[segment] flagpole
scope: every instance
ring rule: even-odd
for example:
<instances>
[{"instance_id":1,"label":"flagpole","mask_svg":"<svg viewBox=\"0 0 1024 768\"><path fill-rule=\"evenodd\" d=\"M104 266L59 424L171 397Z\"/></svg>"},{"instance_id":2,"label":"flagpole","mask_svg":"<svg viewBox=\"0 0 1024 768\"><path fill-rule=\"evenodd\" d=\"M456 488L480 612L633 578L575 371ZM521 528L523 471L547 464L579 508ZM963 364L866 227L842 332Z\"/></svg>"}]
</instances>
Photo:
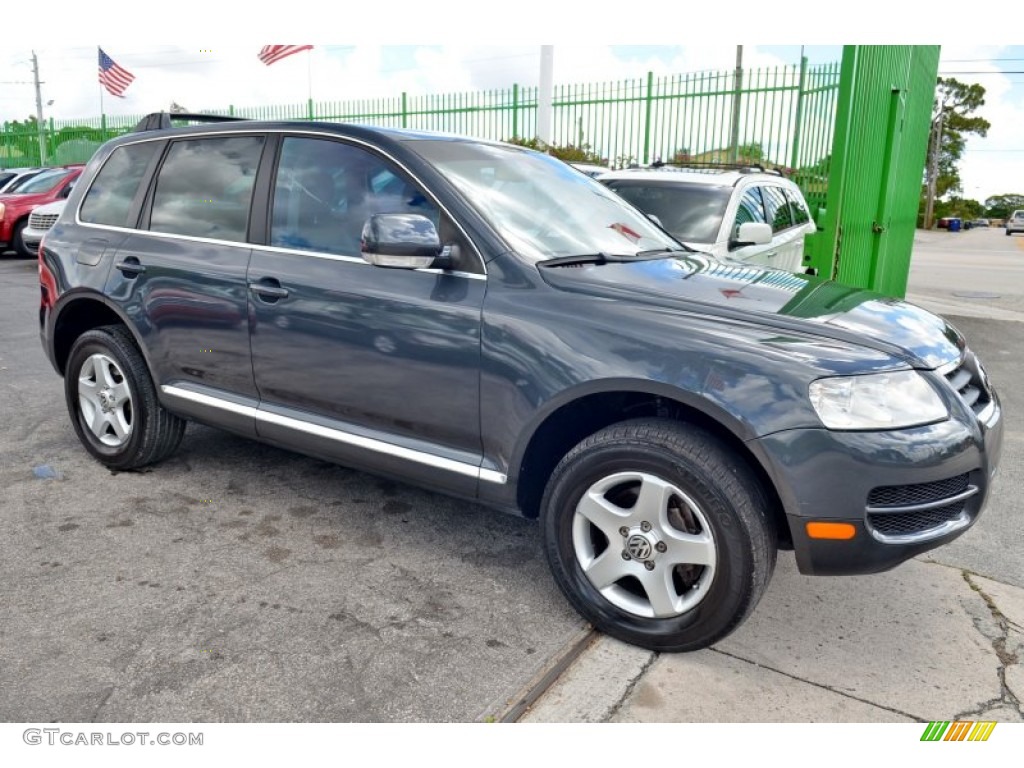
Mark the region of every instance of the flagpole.
<instances>
[{"instance_id":1,"label":"flagpole","mask_svg":"<svg viewBox=\"0 0 1024 768\"><path fill-rule=\"evenodd\" d=\"M98 79L98 84L100 100L101 129L105 132L104 98L103 93L104 87L102 83ZM104 134L104 140L106 140L106 136ZM98 47L98 55L100 51Z\"/></svg>"},{"instance_id":2,"label":"flagpole","mask_svg":"<svg viewBox=\"0 0 1024 768\"><path fill-rule=\"evenodd\" d=\"M308 95L308 112L310 120L312 120L314 116L312 93L312 47L307 50L307 73Z\"/></svg>"}]
</instances>

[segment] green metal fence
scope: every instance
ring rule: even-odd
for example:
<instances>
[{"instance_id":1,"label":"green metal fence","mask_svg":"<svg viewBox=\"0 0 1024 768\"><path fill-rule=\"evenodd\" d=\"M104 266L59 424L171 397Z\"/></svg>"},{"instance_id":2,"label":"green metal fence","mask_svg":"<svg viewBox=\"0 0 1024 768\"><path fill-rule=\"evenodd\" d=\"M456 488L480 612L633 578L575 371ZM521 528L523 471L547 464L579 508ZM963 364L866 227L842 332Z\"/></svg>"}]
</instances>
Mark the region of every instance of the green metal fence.
<instances>
[{"instance_id":1,"label":"green metal fence","mask_svg":"<svg viewBox=\"0 0 1024 768\"><path fill-rule=\"evenodd\" d=\"M787 169L804 190L814 211L824 204L840 70L839 62L809 68L805 59L798 65L657 76L598 83L556 85L553 96L553 143L584 148L608 165L646 164L656 159L698 162L755 162ZM536 136L538 88L514 85L508 89L437 95L399 95L394 97L343 101L309 101L299 104L203 110L258 119L294 119L340 121L445 132L502 140ZM51 121L44 127L42 160L50 165L85 161L103 141L129 131L142 116L104 116L92 119ZM40 133L36 125L17 126L7 123L0 132L0 166L40 164Z\"/></svg>"}]
</instances>

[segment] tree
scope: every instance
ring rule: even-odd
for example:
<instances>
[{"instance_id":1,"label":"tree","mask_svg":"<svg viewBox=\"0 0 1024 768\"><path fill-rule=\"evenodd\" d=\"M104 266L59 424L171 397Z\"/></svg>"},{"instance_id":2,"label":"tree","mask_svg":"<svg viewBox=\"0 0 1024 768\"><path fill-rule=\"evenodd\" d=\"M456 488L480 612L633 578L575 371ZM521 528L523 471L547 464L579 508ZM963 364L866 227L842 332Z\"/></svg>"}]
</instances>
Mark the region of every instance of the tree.
<instances>
[{"instance_id":1,"label":"tree","mask_svg":"<svg viewBox=\"0 0 1024 768\"><path fill-rule=\"evenodd\" d=\"M987 198L985 201L985 216L997 219L1005 219L1009 217L1014 210L1024 209L1024 194L1002 194Z\"/></svg>"},{"instance_id":2,"label":"tree","mask_svg":"<svg viewBox=\"0 0 1024 768\"><path fill-rule=\"evenodd\" d=\"M984 105L985 88L978 84L964 84L953 78L938 78L929 141L924 202L925 209L924 218L925 227L929 229L933 225L935 199L951 192L961 191L961 182L957 165L963 153L967 134L975 134L985 137L991 124L985 118L971 114Z\"/></svg>"},{"instance_id":3,"label":"tree","mask_svg":"<svg viewBox=\"0 0 1024 768\"><path fill-rule=\"evenodd\" d=\"M509 143L514 144L547 153L566 162L574 162L607 165L600 155L594 152L589 144L584 143L578 146L572 144L562 145L548 144L537 138L525 139L519 138L505 139Z\"/></svg>"},{"instance_id":4,"label":"tree","mask_svg":"<svg viewBox=\"0 0 1024 768\"><path fill-rule=\"evenodd\" d=\"M15 120L4 124L0 142L1 152L10 165L38 165L40 161L39 136L39 125L34 114L23 121Z\"/></svg>"}]
</instances>

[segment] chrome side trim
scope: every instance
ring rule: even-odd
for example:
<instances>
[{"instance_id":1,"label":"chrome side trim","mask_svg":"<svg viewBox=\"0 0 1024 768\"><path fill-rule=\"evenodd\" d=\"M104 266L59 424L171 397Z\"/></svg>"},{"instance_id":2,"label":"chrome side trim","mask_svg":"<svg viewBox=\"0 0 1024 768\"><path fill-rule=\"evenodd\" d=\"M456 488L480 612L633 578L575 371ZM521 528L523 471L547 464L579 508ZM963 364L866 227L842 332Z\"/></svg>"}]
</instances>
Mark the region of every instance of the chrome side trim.
<instances>
[{"instance_id":1,"label":"chrome side trim","mask_svg":"<svg viewBox=\"0 0 1024 768\"><path fill-rule=\"evenodd\" d=\"M239 404L220 398L171 385L162 385L161 390L164 394L250 417L262 422L269 423L384 454L478 479L490 483L505 484L508 476L497 471L415 450L359 435Z\"/></svg>"},{"instance_id":2,"label":"chrome side trim","mask_svg":"<svg viewBox=\"0 0 1024 768\"><path fill-rule=\"evenodd\" d=\"M869 523L867 527L873 538L882 543L903 545L920 543L943 537L969 526L972 520L964 511L958 518L944 523L939 526L913 534L903 535L886 535L878 532Z\"/></svg>"},{"instance_id":3,"label":"chrome side trim","mask_svg":"<svg viewBox=\"0 0 1024 768\"><path fill-rule=\"evenodd\" d=\"M257 418L257 408L236 403L220 398L170 385L162 385L161 390L164 394L211 407L216 408L252 418Z\"/></svg>"},{"instance_id":4,"label":"chrome side trim","mask_svg":"<svg viewBox=\"0 0 1024 768\"><path fill-rule=\"evenodd\" d=\"M938 508L952 504L969 498L978 493L979 488L975 486L969 486L966 490L951 497L919 504L898 506L866 506L867 513L876 514L895 514L929 510Z\"/></svg>"},{"instance_id":5,"label":"chrome side trim","mask_svg":"<svg viewBox=\"0 0 1024 768\"><path fill-rule=\"evenodd\" d=\"M479 479L483 481L504 485L507 481L507 474L488 469L479 469Z\"/></svg>"}]
</instances>

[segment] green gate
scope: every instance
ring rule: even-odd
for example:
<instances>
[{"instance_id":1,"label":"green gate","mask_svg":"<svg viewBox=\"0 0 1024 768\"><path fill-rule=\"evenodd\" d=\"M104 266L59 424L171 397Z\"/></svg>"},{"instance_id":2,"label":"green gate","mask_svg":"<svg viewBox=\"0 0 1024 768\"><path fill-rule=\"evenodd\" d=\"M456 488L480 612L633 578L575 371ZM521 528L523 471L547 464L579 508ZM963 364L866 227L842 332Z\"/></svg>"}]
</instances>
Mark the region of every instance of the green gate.
<instances>
[{"instance_id":1,"label":"green gate","mask_svg":"<svg viewBox=\"0 0 1024 768\"><path fill-rule=\"evenodd\" d=\"M938 46L844 46L825 214L817 218L820 232L811 239L809 265L841 282L901 297L905 294L917 217L940 51Z\"/></svg>"}]
</instances>

